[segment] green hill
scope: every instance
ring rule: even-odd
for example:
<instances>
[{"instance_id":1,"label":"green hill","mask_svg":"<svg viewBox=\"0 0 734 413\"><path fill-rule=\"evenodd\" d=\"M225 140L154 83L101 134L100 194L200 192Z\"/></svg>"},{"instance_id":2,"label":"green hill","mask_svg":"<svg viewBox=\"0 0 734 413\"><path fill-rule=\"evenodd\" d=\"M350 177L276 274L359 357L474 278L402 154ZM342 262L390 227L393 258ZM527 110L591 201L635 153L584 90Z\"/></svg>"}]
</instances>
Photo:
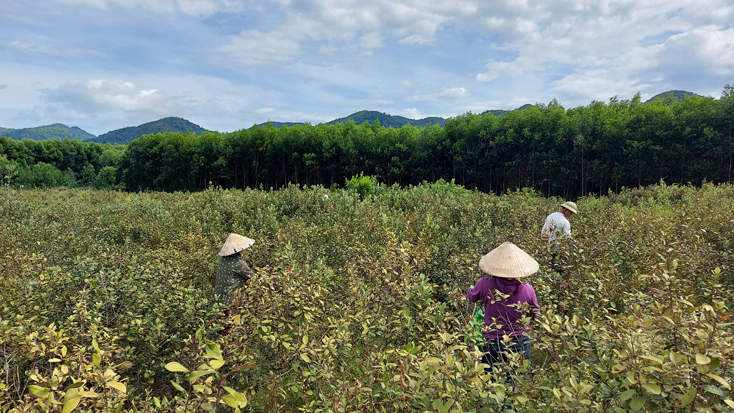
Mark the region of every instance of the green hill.
<instances>
[{"instance_id":1,"label":"green hill","mask_svg":"<svg viewBox=\"0 0 734 413\"><path fill-rule=\"evenodd\" d=\"M345 123L351 120L355 122L355 124L359 125L366 122L372 124L375 120L379 121L381 126L386 127L400 128L404 125L409 124L420 127L435 124L443 126L445 122L445 119L438 117L429 117L417 120L411 119L405 117L389 115L381 112L364 110L352 114L347 117L336 119L325 124L330 125L341 123Z\"/></svg>"},{"instance_id":2,"label":"green hill","mask_svg":"<svg viewBox=\"0 0 734 413\"><path fill-rule=\"evenodd\" d=\"M255 126L259 127L263 127L268 125L272 126L276 128L286 127L290 127L298 125L305 125L305 123L301 122L269 122L271 121L267 122L255 125Z\"/></svg>"},{"instance_id":3,"label":"green hill","mask_svg":"<svg viewBox=\"0 0 734 413\"><path fill-rule=\"evenodd\" d=\"M4 136L18 140L26 139L39 140L51 140L55 139L62 140L66 138L73 140L77 140L88 141L94 139L95 135L89 133L77 127L70 127L57 123L51 125L29 128L18 129L0 128L0 136Z\"/></svg>"},{"instance_id":4,"label":"green hill","mask_svg":"<svg viewBox=\"0 0 734 413\"><path fill-rule=\"evenodd\" d=\"M435 124L443 127L446 119L439 117L429 117L417 120L408 118L401 116L390 115L383 112L363 110L342 118L336 119L324 124L331 125L341 123L345 123L351 120L358 125L365 123L371 124L376 121L379 121L380 125L384 127L388 127L399 128L406 124L410 124L414 126L421 127ZM292 126L306 124L297 122L267 122L256 125L258 127L262 127L268 125L278 128L285 126L291 127ZM488 110L481 114L491 113L497 116L502 116L506 114L507 110ZM534 105L526 104L514 110L524 110Z\"/></svg>"},{"instance_id":5,"label":"green hill","mask_svg":"<svg viewBox=\"0 0 734 413\"><path fill-rule=\"evenodd\" d=\"M487 110L489 111L482 112L481 115L486 115L484 114L490 113L496 116L503 116L509 111L505 110ZM535 106L530 104L526 104L514 110L520 111L525 110L529 108Z\"/></svg>"},{"instance_id":6,"label":"green hill","mask_svg":"<svg viewBox=\"0 0 734 413\"><path fill-rule=\"evenodd\" d=\"M92 142L103 143L128 144L134 139L144 135L168 132L193 132L199 135L207 130L185 119L176 117L168 117L156 121L150 122L134 127L127 127L111 131L101 135L91 140Z\"/></svg>"},{"instance_id":7,"label":"green hill","mask_svg":"<svg viewBox=\"0 0 734 413\"><path fill-rule=\"evenodd\" d=\"M664 92L656 95L646 101L645 103L654 102L652 101L667 99L672 99L673 102L678 102L684 100L686 96L701 96L691 92L680 90L672 90L670 91Z\"/></svg>"}]
</instances>

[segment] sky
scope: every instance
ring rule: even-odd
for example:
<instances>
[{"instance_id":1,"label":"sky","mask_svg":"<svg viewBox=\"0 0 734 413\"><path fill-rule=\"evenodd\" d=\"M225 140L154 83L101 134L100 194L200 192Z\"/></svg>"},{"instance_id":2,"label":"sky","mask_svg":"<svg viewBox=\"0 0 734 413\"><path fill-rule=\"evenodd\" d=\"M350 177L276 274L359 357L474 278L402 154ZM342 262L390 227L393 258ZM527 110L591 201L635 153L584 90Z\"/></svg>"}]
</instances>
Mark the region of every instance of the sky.
<instances>
[{"instance_id":1,"label":"sky","mask_svg":"<svg viewBox=\"0 0 734 413\"><path fill-rule=\"evenodd\" d=\"M734 0L67 0L0 0L0 127L17 129L59 123L80 128L95 135L172 116L184 118L208 130L231 132L269 121L324 123L366 109L417 119L430 116L450 117L556 100L567 109L613 98L630 99L638 92L644 100L667 90L684 90L719 99L725 84L734 84Z\"/></svg>"}]
</instances>

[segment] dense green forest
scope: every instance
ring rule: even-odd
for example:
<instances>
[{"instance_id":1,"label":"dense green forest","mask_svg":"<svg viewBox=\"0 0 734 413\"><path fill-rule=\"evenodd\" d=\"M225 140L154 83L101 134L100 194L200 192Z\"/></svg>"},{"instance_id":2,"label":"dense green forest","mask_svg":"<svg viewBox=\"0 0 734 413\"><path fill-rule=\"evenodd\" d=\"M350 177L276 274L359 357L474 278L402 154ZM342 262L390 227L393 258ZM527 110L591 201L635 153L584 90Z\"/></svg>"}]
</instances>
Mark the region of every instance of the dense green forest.
<instances>
[{"instance_id":1,"label":"dense green forest","mask_svg":"<svg viewBox=\"0 0 734 413\"><path fill-rule=\"evenodd\" d=\"M361 173L374 176L382 183L406 186L442 179L482 191L499 193L518 188L531 188L543 194L569 198L590 193L605 194L610 190L648 185L662 181L669 183L731 182L734 153L734 87L726 84L720 100L692 95L680 100L674 96L643 103L638 95L630 100L611 99L607 102L592 102L588 106L566 109L554 101L519 111L509 111L504 116L467 114L446 120L445 126L387 128L376 122L369 124L301 125L279 128L269 126L252 128L224 134L214 132L149 134L133 140L126 148L116 162L104 163L53 156L44 151L45 142L0 140L0 153L6 156L5 164L18 163L19 168L31 168L34 163L47 163L62 171L72 170L78 180L85 161L99 173L99 167L115 168L115 185L131 190L196 191L213 184L225 188L280 188L292 183L303 185L343 185L346 179ZM6 175L5 182L19 184L19 179ZM107 148L117 154L120 150Z\"/></svg>"},{"instance_id":2,"label":"dense green forest","mask_svg":"<svg viewBox=\"0 0 734 413\"><path fill-rule=\"evenodd\" d=\"M82 186L93 186L99 188L111 188L119 185L118 166L126 149L124 145L101 144L67 139L38 141L27 139L20 141L0 136L0 184L10 184L17 186L45 188L59 186L73 187Z\"/></svg>"}]
</instances>

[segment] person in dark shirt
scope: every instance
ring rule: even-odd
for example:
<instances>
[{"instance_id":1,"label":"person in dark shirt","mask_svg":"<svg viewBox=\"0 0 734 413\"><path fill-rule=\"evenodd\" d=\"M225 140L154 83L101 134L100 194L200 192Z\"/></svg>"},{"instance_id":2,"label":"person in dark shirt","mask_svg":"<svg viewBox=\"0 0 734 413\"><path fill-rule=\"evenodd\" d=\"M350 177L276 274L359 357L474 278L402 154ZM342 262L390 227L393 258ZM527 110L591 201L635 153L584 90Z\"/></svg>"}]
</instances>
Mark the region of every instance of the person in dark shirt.
<instances>
[{"instance_id":1,"label":"person in dark shirt","mask_svg":"<svg viewBox=\"0 0 734 413\"><path fill-rule=\"evenodd\" d=\"M485 370L489 373L495 364L508 361L507 352L521 353L523 358L530 360L530 339L527 334L529 330L528 322L541 310L534 290L531 285L520 282L520 278L526 277L538 271L539 265L537 261L514 244L506 242L487 254L480 260L479 267L487 276L483 277L467 293L467 299L471 302L482 302L484 309L484 322L483 333L484 341L482 362L490 366Z\"/></svg>"},{"instance_id":2,"label":"person in dark shirt","mask_svg":"<svg viewBox=\"0 0 734 413\"><path fill-rule=\"evenodd\" d=\"M254 244L254 240L235 233L229 235L219 253L220 257L213 291L214 297L217 301L228 306L230 305L235 291L243 287L251 277L253 272L241 256L242 251ZM224 335L228 334L232 326L228 326L219 333ZM228 319L230 312L230 307L224 313L224 317Z\"/></svg>"}]
</instances>

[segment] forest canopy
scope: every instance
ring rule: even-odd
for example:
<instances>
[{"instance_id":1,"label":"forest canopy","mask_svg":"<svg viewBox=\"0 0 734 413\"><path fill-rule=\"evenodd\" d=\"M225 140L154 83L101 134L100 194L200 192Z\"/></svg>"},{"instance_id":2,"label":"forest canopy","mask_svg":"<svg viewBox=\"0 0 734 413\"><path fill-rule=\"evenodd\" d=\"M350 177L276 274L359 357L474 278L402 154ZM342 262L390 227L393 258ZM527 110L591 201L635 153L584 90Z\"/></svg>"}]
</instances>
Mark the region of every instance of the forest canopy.
<instances>
[{"instance_id":1,"label":"forest canopy","mask_svg":"<svg viewBox=\"0 0 734 413\"><path fill-rule=\"evenodd\" d=\"M126 146L106 146L89 143L15 141L0 138L0 155L5 155L4 164L15 163L20 169L42 162L72 173L78 181L86 166L91 164L97 174L105 167L114 168L114 186L131 190L194 191L206 188L211 184L225 188L280 188L289 184L330 186L343 185L346 179L361 173L374 176L384 184L415 185L424 181L451 180L468 188L497 193L520 188L531 188L543 194L570 197L656 183L662 180L669 183L731 182L734 151L734 86L726 84L721 99L688 95L683 99L660 99L642 103L639 94L630 100L610 99L607 103L595 101L584 107L566 109L555 101L496 116L492 113L464 115L448 119L443 127L435 125L420 127L406 125L398 129L381 126L378 121L371 124L299 125L288 127L258 126L229 133L157 133L139 137ZM107 169L107 183L113 180L112 171Z\"/></svg>"}]
</instances>

